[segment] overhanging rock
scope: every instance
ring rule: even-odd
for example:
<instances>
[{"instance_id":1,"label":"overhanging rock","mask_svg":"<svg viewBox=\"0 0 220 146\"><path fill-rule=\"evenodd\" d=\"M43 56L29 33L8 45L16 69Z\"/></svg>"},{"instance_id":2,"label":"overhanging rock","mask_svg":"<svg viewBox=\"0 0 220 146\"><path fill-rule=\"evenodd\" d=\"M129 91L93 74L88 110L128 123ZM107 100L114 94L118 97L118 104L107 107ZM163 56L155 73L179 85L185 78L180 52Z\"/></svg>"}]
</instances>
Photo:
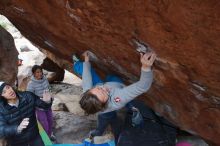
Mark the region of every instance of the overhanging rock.
<instances>
[{"instance_id":1,"label":"overhanging rock","mask_svg":"<svg viewBox=\"0 0 220 146\"><path fill-rule=\"evenodd\" d=\"M139 55L135 42L136 41L142 44L149 44L158 55L154 70L155 76L154 84L150 90L143 98L147 104L185 130L193 134L199 135L204 138L216 144L220 145L220 79L219 75L220 71L220 1L216 0L203 1L199 0L177 1L166 1L162 0L152 1L141 0L135 1L116 0L110 1L104 1L90 0L86 1L76 0L31 1L25 0L22 1L18 0L8 1L4 0L0 2L0 13L6 16L21 32L26 37L34 43L45 49L61 59L71 62L71 55L74 53L79 54L89 48L97 57L95 65L101 71L119 73L127 82L133 82L138 79L140 71Z\"/></svg>"}]
</instances>

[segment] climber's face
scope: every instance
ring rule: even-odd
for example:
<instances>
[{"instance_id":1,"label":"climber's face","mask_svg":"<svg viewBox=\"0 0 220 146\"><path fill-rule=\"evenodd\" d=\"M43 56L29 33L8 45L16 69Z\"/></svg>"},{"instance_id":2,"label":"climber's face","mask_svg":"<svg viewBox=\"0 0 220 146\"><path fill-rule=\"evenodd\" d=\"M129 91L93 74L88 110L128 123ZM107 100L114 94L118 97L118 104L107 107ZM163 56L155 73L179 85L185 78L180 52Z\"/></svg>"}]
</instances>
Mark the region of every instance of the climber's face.
<instances>
[{"instance_id":1,"label":"climber's face","mask_svg":"<svg viewBox=\"0 0 220 146\"><path fill-rule=\"evenodd\" d=\"M41 69L37 69L34 73L34 76L36 80L38 80L42 79L43 75L43 73Z\"/></svg>"},{"instance_id":2,"label":"climber's face","mask_svg":"<svg viewBox=\"0 0 220 146\"><path fill-rule=\"evenodd\" d=\"M104 87L98 86L100 87L96 87L90 90L90 94L91 93L97 96L100 102L105 103L107 102L108 98L108 92L106 88Z\"/></svg>"}]
</instances>

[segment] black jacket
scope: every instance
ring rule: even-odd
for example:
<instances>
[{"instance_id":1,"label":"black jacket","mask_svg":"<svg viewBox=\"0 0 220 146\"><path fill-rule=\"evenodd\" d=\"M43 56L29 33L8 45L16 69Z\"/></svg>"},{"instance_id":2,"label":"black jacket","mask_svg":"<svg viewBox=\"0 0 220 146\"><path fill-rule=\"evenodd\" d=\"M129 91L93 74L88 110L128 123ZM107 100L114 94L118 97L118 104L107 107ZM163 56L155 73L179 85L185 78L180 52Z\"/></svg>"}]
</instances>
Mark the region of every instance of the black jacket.
<instances>
[{"instance_id":1,"label":"black jacket","mask_svg":"<svg viewBox=\"0 0 220 146\"><path fill-rule=\"evenodd\" d=\"M50 104L43 101L37 96L30 92L26 91L24 92L17 92L17 95L19 99L19 103L18 107L12 106L9 105L4 99L0 99L0 138L6 138L8 144L18 144L25 143L31 141L37 136L39 135L38 127L37 126L37 122L35 114L35 107L44 108L42 109L47 109L51 107L52 101ZM17 128L24 118L29 118L29 124L27 128L25 129L20 133L17 132Z\"/></svg>"}]
</instances>

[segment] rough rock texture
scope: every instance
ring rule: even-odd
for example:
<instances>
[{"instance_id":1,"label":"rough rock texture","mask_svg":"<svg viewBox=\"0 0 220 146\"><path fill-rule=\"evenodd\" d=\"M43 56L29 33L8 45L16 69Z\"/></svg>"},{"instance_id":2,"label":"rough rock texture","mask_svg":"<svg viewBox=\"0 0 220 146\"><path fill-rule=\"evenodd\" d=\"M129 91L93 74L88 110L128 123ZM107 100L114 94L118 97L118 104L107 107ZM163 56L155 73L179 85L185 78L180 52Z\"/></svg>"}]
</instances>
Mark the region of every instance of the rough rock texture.
<instances>
[{"instance_id":1,"label":"rough rock texture","mask_svg":"<svg viewBox=\"0 0 220 146\"><path fill-rule=\"evenodd\" d=\"M18 56L18 52L15 47L14 40L10 33L6 31L3 27L0 26L0 81L5 81L5 82L10 84L13 85L15 81L18 69L17 64Z\"/></svg>"},{"instance_id":2,"label":"rough rock texture","mask_svg":"<svg viewBox=\"0 0 220 146\"><path fill-rule=\"evenodd\" d=\"M57 102L53 103L53 107L57 107L57 104L62 103L64 103L69 112L70 112L76 115L80 115L80 116L84 115L84 113L79 104L80 96L80 95L82 92L82 88L78 86L61 83L63 84L51 84L51 89L55 99L53 100L58 100ZM58 108L53 108L53 110L56 110Z\"/></svg>"},{"instance_id":3,"label":"rough rock texture","mask_svg":"<svg viewBox=\"0 0 220 146\"><path fill-rule=\"evenodd\" d=\"M48 81L51 83L55 81L63 81L65 72L64 69L59 67L58 65L48 58L45 58L43 62L43 64L41 64L42 68L48 71L53 72L54 72L54 76L53 74L51 78L48 78Z\"/></svg>"},{"instance_id":4,"label":"rough rock texture","mask_svg":"<svg viewBox=\"0 0 220 146\"><path fill-rule=\"evenodd\" d=\"M96 127L96 122L97 118L96 115L85 116L85 115L79 104L80 95L82 92L82 88L78 86L64 83L61 84L51 84L51 89L54 96L53 106L52 106L54 118L54 133L57 138L57 142L60 143L80 143L84 140L82 139L88 138L89 133L90 131L95 129ZM97 136L95 141L97 142L102 141L106 141L109 139L113 139L109 129L107 129L103 136L98 137ZM69 113L67 112L63 112L65 111L69 111Z\"/></svg>"},{"instance_id":5,"label":"rough rock texture","mask_svg":"<svg viewBox=\"0 0 220 146\"><path fill-rule=\"evenodd\" d=\"M220 145L220 76L220 42L220 0L188 0L182 1L160 0L113 0L109 1L97 0L50 0L44 1L12 0L4 0L0 2L0 13L6 16L21 32L26 37L36 44L52 53L59 58L70 61L72 53L79 54L89 48L98 57L95 61L96 67L102 71L115 72L124 77L125 81L132 82L138 79L139 72L139 55L133 42L135 40L141 43L149 44L158 55L154 70L155 76L155 80L151 89L145 97L145 101L156 110L182 128L195 135L199 135L217 145Z\"/></svg>"},{"instance_id":6,"label":"rough rock texture","mask_svg":"<svg viewBox=\"0 0 220 146\"><path fill-rule=\"evenodd\" d=\"M85 117L80 117L75 115L71 113L59 111L60 112L56 112L52 113L54 114L55 125L55 129L54 132L56 135L58 143L80 143L86 137L90 130L94 129L96 125L96 121L95 120L91 120L84 116Z\"/></svg>"},{"instance_id":7,"label":"rough rock texture","mask_svg":"<svg viewBox=\"0 0 220 146\"><path fill-rule=\"evenodd\" d=\"M88 134L90 131L95 129L96 125L96 120L93 119L87 116L79 116L71 113L60 111L55 111L57 112L53 112L54 122L55 120L54 127L54 133L56 137L58 143L70 143L68 144L75 143L82 143L82 141L86 138L88 138ZM108 141L109 139L113 139L112 135L109 133L108 133L103 136L97 137L95 139L96 144L97 143L99 143Z\"/></svg>"}]
</instances>

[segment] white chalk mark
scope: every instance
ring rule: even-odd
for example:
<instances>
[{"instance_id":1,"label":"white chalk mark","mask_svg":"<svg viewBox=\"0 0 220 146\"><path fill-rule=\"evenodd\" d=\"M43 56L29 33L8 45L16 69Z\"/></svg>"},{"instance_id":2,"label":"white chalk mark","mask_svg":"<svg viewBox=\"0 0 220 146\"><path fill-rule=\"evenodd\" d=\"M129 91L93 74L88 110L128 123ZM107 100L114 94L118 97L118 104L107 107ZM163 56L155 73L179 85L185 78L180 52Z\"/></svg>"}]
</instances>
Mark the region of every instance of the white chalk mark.
<instances>
[{"instance_id":1,"label":"white chalk mark","mask_svg":"<svg viewBox=\"0 0 220 146\"><path fill-rule=\"evenodd\" d=\"M50 42L46 41L44 41L44 43L53 48L55 48Z\"/></svg>"},{"instance_id":2,"label":"white chalk mark","mask_svg":"<svg viewBox=\"0 0 220 146\"><path fill-rule=\"evenodd\" d=\"M26 11L22 8L18 8L14 6L13 8L18 11L24 13Z\"/></svg>"}]
</instances>

